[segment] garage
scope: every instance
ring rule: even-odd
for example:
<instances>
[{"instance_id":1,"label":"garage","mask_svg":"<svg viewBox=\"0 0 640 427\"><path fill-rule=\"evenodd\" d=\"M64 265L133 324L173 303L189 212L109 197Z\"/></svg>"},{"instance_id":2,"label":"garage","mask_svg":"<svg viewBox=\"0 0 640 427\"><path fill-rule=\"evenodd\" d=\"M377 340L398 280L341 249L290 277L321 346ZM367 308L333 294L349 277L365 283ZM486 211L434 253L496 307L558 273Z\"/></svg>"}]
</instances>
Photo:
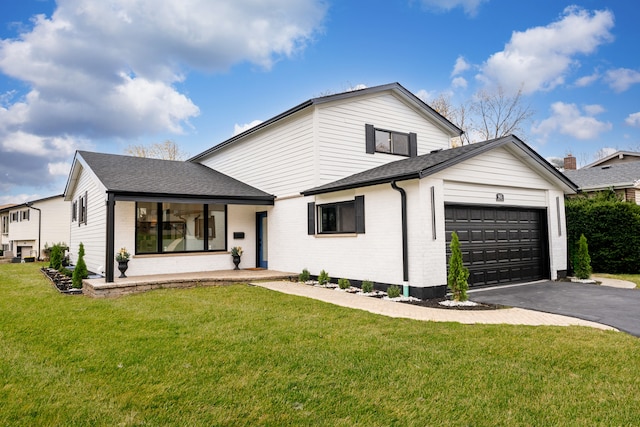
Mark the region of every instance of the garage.
<instances>
[{"instance_id":1,"label":"garage","mask_svg":"<svg viewBox=\"0 0 640 427\"><path fill-rule=\"evenodd\" d=\"M464 264L469 270L469 286L474 287L508 284L549 278L548 266L549 262L546 239L546 213L545 209L525 208L511 208L487 206L455 205L445 205L445 226L447 242L447 260L450 256L449 245L453 231L457 233L460 241Z\"/></svg>"}]
</instances>

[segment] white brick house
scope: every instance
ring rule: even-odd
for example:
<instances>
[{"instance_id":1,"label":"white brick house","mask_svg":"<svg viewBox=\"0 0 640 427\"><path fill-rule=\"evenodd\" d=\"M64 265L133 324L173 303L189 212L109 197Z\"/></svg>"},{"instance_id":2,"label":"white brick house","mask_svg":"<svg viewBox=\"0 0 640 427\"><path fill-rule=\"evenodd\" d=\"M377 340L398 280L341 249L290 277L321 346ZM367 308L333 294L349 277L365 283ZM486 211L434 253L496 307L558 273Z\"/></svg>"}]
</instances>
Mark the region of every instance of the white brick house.
<instances>
[{"instance_id":1,"label":"white brick house","mask_svg":"<svg viewBox=\"0 0 640 427\"><path fill-rule=\"evenodd\" d=\"M427 297L443 294L446 284L447 242L454 230L459 233L473 286L560 277L567 270L563 195L576 192L576 186L515 136L450 149L450 140L460 135L461 131L397 83L309 100L182 163L79 152L76 157L64 197L71 202L87 194L89 223L72 230L71 249L81 241L97 256L89 265L105 266L107 280L113 280L113 251L119 247L133 248L130 275L230 267L229 247L241 244L245 250L242 267L267 267L274 270L298 272L307 267L314 276L324 269L334 278L345 277L356 283L369 278L382 288L390 284L405 285L412 295ZM218 175L202 174L187 180L182 175L196 165ZM210 212L221 212L214 231L210 226ZM213 233L219 241L208 247L204 244ZM209 222L197 224L205 216Z\"/></svg>"}]
</instances>

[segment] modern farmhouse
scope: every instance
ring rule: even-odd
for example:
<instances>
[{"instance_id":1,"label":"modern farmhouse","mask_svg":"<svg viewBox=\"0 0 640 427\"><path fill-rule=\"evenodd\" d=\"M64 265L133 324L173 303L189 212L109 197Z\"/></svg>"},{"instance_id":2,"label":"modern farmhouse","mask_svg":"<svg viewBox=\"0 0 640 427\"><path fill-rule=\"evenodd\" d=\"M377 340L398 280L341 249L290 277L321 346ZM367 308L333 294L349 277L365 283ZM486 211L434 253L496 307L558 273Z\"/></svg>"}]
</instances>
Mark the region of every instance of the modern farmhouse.
<instances>
[{"instance_id":1,"label":"modern farmhouse","mask_svg":"<svg viewBox=\"0 0 640 427\"><path fill-rule=\"evenodd\" d=\"M244 248L241 267L297 272L306 267L314 276L324 269L334 278L375 281L380 288L390 284L405 285L411 295L423 298L442 295L446 288L448 242L454 230L459 235L472 286L510 283L548 278L555 279L566 274L564 195L576 193L576 186L514 135L451 149L451 143L462 131L398 83L310 99L183 162L159 160L77 151L64 194L65 200L72 202L71 253L76 255L79 242L84 244L88 269L104 275L107 282L114 281L114 254L122 246L133 254L127 275L141 275L227 269L234 267L228 250L235 245Z\"/></svg>"}]
</instances>

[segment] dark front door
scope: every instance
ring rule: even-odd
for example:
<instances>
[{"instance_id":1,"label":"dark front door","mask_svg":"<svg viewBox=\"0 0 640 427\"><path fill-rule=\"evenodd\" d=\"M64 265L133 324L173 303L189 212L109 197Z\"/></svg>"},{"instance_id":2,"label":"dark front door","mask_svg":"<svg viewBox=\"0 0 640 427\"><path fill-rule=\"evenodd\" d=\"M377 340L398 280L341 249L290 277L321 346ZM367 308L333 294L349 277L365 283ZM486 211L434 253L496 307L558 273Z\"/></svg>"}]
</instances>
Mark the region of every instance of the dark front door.
<instances>
[{"instance_id":1,"label":"dark front door","mask_svg":"<svg viewBox=\"0 0 640 427\"><path fill-rule=\"evenodd\" d=\"M256 215L256 265L261 268L268 269L268 247L267 243L268 233L268 229L267 212L258 212Z\"/></svg>"},{"instance_id":2,"label":"dark front door","mask_svg":"<svg viewBox=\"0 0 640 427\"><path fill-rule=\"evenodd\" d=\"M449 243L454 230L458 235L463 255L463 263L469 270L470 274L468 282L471 287L505 284L537 280L548 278L548 257L546 233L546 219L545 210L528 208L512 208L481 206L447 205L445 209L445 223L447 242L447 260L450 255Z\"/></svg>"}]
</instances>

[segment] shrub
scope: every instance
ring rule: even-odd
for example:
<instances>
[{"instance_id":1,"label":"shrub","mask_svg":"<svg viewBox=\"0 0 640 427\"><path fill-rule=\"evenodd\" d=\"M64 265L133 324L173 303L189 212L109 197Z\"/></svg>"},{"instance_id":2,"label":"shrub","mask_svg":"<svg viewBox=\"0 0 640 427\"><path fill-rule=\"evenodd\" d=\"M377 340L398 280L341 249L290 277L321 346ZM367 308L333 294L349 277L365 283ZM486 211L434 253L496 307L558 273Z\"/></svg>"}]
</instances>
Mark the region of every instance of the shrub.
<instances>
[{"instance_id":1,"label":"shrub","mask_svg":"<svg viewBox=\"0 0 640 427\"><path fill-rule=\"evenodd\" d=\"M68 269L63 267L59 272L64 275L70 278L72 278L73 273L72 271Z\"/></svg>"},{"instance_id":2,"label":"shrub","mask_svg":"<svg viewBox=\"0 0 640 427\"><path fill-rule=\"evenodd\" d=\"M365 293L371 293L373 290L373 282L372 282L368 280L364 280L362 283L362 291Z\"/></svg>"},{"instance_id":3,"label":"shrub","mask_svg":"<svg viewBox=\"0 0 640 427\"><path fill-rule=\"evenodd\" d=\"M49 267L51 268L59 271L62 267L63 252L61 246L59 245L55 245L51 248L50 255L50 260Z\"/></svg>"},{"instance_id":4,"label":"shrub","mask_svg":"<svg viewBox=\"0 0 640 427\"><path fill-rule=\"evenodd\" d=\"M306 282L310 280L310 272L307 270L309 269L304 268L299 276L299 281L302 282Z\"/></svg>"},{"instance_id":5,"label":"shrub","mask_svg":"<svg viewBox=\"0 0 640 427\"><path fill-rule=\"evenodd\" d=\"M613 191L608 191L593 197L578 197L566 200L567 239L570 265L571 270L576 274L580 236L584 234L587 239L591 265L594 271L618 274L635 274L640 273L640 205L619 200Z\"/></svg>"},{"instance_id":6,"label":"shrub","mask_svg":"<svg viewBox=\"0 0 640 427\"><path fill-rule=\"evenodd\" d=\"M349 280L344 278L340 278L338 281L338 285L340 289L347 289L351 287L351 284Z\"/></svg>"},{"instance_id":7,"label":"shrub","mask_svg":"<svg viewBox=\"0 0 640 427\"><path fill-rule=\"evenodd\" d=\"M457 233L453 232L450 245L451 253L449 264L448 278L447 283L453 294L454 301L467 301L468 280L469 273L468 269L463 265L462 256L459 240Z\"/></svg>"},{"instance_id":8,"label":"shrub","mask_svg":"<svg viewBox=\"0 0 640 427\"><path fill-rule=\"evenodd\" d=\"M588 248L587 240L584 234L581 234L579 241L575 264L574 266L575 274L578 279L589 279L592 271L590 262L590 258Z\"/></svg>"},{"instance_id":9,"label":"shrub","mask_svg":"<svg viewBox=\"0 0 640 427\"><path fill-rule=\"evenodd\" d=\"M387 294L389 298L396 298L400 296L400 287L396 285L392 285L387 288Z\"/></svg>"},{"instance_id":10,"label":"shrub","mask_svg":"<svg viewBox=\"0 0 640 427\"><path fill-rule=\"evenodd\" d=\"M318 281L319 285L325 285L330 282L330 278L327 272L323 269L320 273L318 277Z\"/></svg>"},{"instance_id":11,"label":"shrub","mask_svg":"<svg viewBox=\"0 0 640 427\"><path fill-rule=\"evenodd\" d=\"M72 286L75 288L82 288L83 285L82 280L88 277L88 272L84 258L85 253L83 243L79 243L78 258L72 277Z\"/></svg>"}]
</instances>

